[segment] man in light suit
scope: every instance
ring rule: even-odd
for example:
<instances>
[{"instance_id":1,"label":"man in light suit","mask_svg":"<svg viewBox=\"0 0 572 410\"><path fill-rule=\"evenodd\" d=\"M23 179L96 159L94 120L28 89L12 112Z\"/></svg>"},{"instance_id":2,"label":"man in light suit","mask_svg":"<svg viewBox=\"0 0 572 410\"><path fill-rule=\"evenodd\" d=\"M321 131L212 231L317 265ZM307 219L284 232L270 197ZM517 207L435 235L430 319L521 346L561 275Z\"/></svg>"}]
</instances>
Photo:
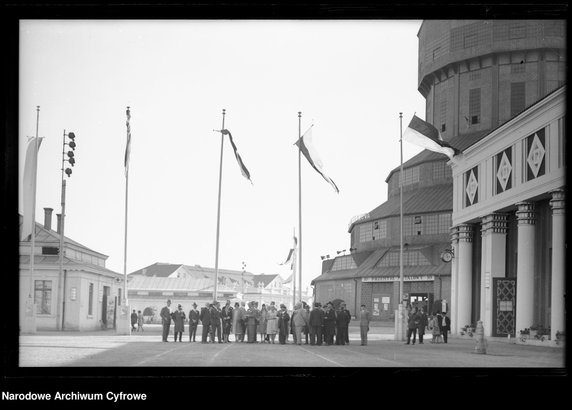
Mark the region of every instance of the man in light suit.
<instances>
[{"instance_id":1,"label":"man in light suit","mask_svg":"<svg viewBox=\"0 0 572 410\"><path fill-rule=\"evenodd\" d=\"M302 303L296 303L292 318L292 323L294 324L295 340L295 344L302 345L302 331L304 327L308 325L309 319L307 311L302 307Z\"/></svg>"},{"instance_id":2,"label":"man in light suit","mask_svg":"<svg viewBox=\"0 0 572 410\"><path fill-rule=\"evenodd\" d=\"M164 342L168 342L167 338L169 333L172 316L171 318L171 311L170 309L171 301L170 299L166 301L166 306L164 306L161 310L160 314L162 321L163 330L162 337L162 341Z\"/></svg>"}]
</instances>

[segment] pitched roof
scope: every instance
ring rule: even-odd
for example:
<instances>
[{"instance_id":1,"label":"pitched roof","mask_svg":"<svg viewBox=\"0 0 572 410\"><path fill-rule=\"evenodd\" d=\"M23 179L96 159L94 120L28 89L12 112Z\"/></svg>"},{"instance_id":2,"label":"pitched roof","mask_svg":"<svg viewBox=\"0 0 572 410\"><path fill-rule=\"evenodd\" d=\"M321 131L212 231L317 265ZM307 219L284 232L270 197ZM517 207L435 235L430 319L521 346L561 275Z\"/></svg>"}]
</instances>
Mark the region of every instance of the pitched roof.
<instances>
[{"instance_id":1,"label":"pitched roof","mask_svg":"<svg viewBox=\"0 0 572 410\"><path fill-rule=\"evenodd\" d=\"M65 256L63 258L63 265L66 270L71 271L71 270L78 271L94 271L98 273L107 274L117 277L123 277L123 275L119 273L98 265L72 259ZM55 268L59 268L59 255L34 255L34 266L39 267L42 265L47 265ZM19 261L21 268L27 268L30 263L30 254L20 254Z\"/></svg>"},{"instance_id":2,"label":"pitched roof","mask_svg":"<svg viewBox=\"0 0 572 410\"><path fill-rule=\"evenodd\" d=\"M212 279L202 278L180 278L158 277L136 275L130 277L128 284L129 290L138 291L147 291L151 290L158 291L209 291L213 290L214 286ZM237 291L224 285L218 284L217 290L228 292L235 292Z\"/></svg>"},{"instance_id":3,"label":"pitched roof","mask_svg":"<svg viewBox=\"0 0 572 410\"><path fill-rule=\"evenodd\" d=\"M453 186L450 184L442 184L405 191L403 193L403 211L404 215L417 214L444 211L452 211L453 197ZM394 195L385 202L370 212L368 216L358 220L349 226L348 231L349 233L355 225L382 218L399 215L401 203L399 195Z\"/></svg>"},{"instance_id":4,"label":"pitched roof","mask_svg":"<svg viewBox=\"0 0 572 410\"><path fill-rule=\"evenodd\" d=\"M141 275L149 277L167 277L169 276L182 266L182 264L176 264L162 263L158 262L154 264L138 270L129 274L130 275Z\"/></svg>"},{"instance_id":5,"label":"pitched roof","mask_svg":"<svg viewBox=\"0 0 572 410\"><path fill-rule=\"evenodd\" d=\"M327 272L313 279L311 283L334 280L347 279L351 279L367 277L394 277L400 275L400 266L378 267L376 266L386 253L397 248L384 247L369 253L369 256L355 269ZM451 265L439 259L436 265L409 266L405 265L403 269L404 271L404 276L415 276L436 275L440 274L447 275L451 273ZM443 248L450 246L450 243L434 243L429 245L412 246L410 250L416 250L422 247L434 252Z\"/></svg>"},{"instance_id":6,"label":"pitched roof","mask_svg":"<svg viewBox=\"0 0 572 410\"><path fill-rule=\"evenodd\" d=\"M259 275L254 275L253 278L254 286L258 286L259 282L263 283L264 288L265 287L275 279L278 275L276 274L271 274L267 275L265 274L261 274Z\"/></svg>"},{"instance_id":7,"label":"pitched roof","mask_svg":"<svg viewBox=\"0 0 572 410\"><path fill-rule=\"evenodd\" d=\"M44 225L38 222L35 222L35 226L36 242L51 242L59 244L60 239L60 235L57 231L45 229ZM64 240L66 245L73 245L85 251L99 255L103 257L108 257L108 255L103 254L99 252L95 251L80 243L64 235ZM23 216L19 213L19 232L22 232ZM29 243L28 241L20 241L22 242Z\"/></svg>"}]
</instances>

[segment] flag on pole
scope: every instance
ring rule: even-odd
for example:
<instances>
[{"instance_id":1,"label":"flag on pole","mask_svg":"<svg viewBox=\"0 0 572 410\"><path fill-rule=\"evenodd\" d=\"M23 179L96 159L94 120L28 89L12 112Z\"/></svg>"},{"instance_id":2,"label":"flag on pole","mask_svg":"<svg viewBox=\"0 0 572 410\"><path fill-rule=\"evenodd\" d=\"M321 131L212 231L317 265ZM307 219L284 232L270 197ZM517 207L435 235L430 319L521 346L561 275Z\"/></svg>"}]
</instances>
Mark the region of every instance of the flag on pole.
<instances>
[{"instance_id":1,"label":"flag on pole","mask_svg":"<svg viewBox=\"0 0 572 410\"><path fill-rule=\"evenodd\" d=\"M404 140L429 150L447 155L451 160L459 151L443 140L438 130L434 126L427 122L422 120L415 115L414 115L410 123L403 134L403 140Z\"/></svg>"},{"instance_id":2,"label":"flag on pole","mask_svg":"<svg viewBox=\"0 0 572 410\"><path fill-rule=\"evenodd\" d=\"M294 145L297 145L312 167L332 186L337 193L339 193L339 189L332 179L325 174L323 170L323 165L312 143L312 125L302 136Z\"/></svg>"},{"instance_id":3,"label":"flag on pole","mask_svg":"<svg viewBox=\"0 0 572 410\"><path fill-rule=\"evenodd\" d=\"M295 260L295 255L297 247L297 239L294 235L293 240L293 247L290 249L286 260L282 263L279 265L286 265L290 263L290 266L291 270L294 266Z\"/></svg>"},{"instance_id":4,"label":"flag on pole","mask_svg":"<svg viewBox=\"0 0 572 410\"><path fill-rule=\"evenodd\" d=\"M127 121L126 119L127 135L127 141L126 145L124 162L125 168L125 175L127 178L129 169L130 151L131 140L130 123L130 113L129 106L126 111Z\"/></svg>"},{"instance_id":5,"label":"flag on pole","mask_svg":"<svg viewBox=\"0 0 572 410\"><path fill-rule=\"evenodd\" d=\"M235 144L232 137L231 132L226 129L221 130L221 131L223 135L228 135L231 144L236 158L241 171L242 175L246 178L252 183L252 182L249 171L248 170L244 164Z\"/></svg>"},{"instance_id":6,"label":"flag on pole","mask_svg":"<svg viewBox=\"0 0 572 410\"><path fill-rule=\"evenodd\" d=\"M38 151L42 141L42 137L36 141L38 137L34 137L29 139L26 155L24 172L23 187L23 220L21 241L28 240L32 233L35 222L34 220L34 211L36 203L36 185L37 173Z\"/></svg>"}]
</instances>

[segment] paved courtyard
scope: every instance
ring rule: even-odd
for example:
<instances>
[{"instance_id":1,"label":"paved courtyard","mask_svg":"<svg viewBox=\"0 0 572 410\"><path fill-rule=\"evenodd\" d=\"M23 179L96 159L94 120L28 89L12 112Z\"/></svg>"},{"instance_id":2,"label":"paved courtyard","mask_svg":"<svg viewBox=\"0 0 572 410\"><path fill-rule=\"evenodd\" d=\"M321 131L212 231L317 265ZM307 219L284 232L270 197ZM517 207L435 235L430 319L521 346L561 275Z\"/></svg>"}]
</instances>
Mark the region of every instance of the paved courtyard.
<instances>
[{"instance_id":1,"label":"paved courtyard","mask_svg":"<svg viewBox=\"0 0 572 410\"><path fill-rule=\"evenodd\" d=\"M216 344L188 343L188 334L184 334L183 342L173 342L172 332L167 343L161 342L160 328L149 327L145 332L128 335L117 335L113 330L87 333L71 332L41 332L31 335L21 335L19 341L19 367L164 367L300 367L307 368L342 367L444 368L565 368L565 348L560 348L520 345L503 341L487 340L487 354L475 354L473 340L450 337L448 344L431 344L427 339L423 345L405 345L400 341L394 340L392 328L372 327L367 346L360 346L359 328L350 327L350 344L343 346L313 346L288 344L254 344L240 343Z\"/></svg>"}]
</instances>

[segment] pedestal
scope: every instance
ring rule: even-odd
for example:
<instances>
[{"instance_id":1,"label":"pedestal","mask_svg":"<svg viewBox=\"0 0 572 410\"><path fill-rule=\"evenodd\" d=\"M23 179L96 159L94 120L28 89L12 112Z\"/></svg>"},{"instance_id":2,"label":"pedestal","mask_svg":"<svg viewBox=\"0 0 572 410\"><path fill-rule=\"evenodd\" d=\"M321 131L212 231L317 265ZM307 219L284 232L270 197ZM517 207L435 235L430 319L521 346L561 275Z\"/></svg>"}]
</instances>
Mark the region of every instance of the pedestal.
<instances>
[{"instance_id":1,"label":"pedestal","mask_svg":"<svg viewBox=\"0 0 572 410\"><path fill-rule=\"evenodd\" d=\"M125 304L119 307L118 312L116 323L116 335L131 335L131 324L130 313L129 305Z\"/></svg>"},{"instance_id":2,"label":"pedestal","mask_svg":"<svg viewBox=\"0 0 572 410\"><path fill-rule=\"evenodd\" d=\"M32 298L28 298L25 303L25 310L22 321L20 325L20 332L23 334L35 334L37 329L36 320L36 307L34 303Z\"/></svg>"}]
</instances>

